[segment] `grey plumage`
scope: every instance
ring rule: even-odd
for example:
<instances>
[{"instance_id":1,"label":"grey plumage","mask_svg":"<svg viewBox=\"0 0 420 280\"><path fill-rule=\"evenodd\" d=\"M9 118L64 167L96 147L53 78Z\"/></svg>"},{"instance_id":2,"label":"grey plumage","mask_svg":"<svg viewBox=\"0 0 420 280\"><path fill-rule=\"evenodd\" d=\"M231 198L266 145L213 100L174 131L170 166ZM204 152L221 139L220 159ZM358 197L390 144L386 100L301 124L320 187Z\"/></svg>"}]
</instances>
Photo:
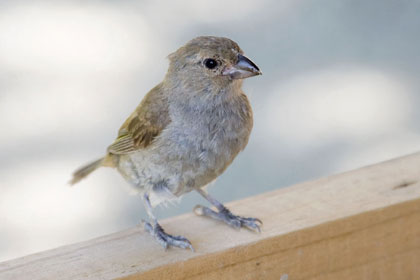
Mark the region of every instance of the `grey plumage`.
<instances>
[{"instance_id":1,"label":"grey plumage","mask_svg":"<svg viewBox=\"0 0 420 280\"><path fill-rule=\"evenodd\" d=\"M107 154L104 158L75 172L72 183L77 182L101 165L115 167L137 192L143 195L146 207L153 224L147 223L145 227L164 247L171 245L184 248L192 246L185 238L176 241L173 236L166 234L154 218L151 207L165 201L176 198L189 191L198 190L204 195L201 189L219 176L230 164L236 156L247 144L253 124L252 111L248 99L241 89L243 78L261 74L257 66L244 56L242 51L236 43L226 38L203 36L192 40L169 56L170 64L165 79L148 93L140 104L120 128L117 139L108 147ZM215 213L227 219L220 211ZM250 228L260 228L251 224Z\"/></svg>"}]
</instances>

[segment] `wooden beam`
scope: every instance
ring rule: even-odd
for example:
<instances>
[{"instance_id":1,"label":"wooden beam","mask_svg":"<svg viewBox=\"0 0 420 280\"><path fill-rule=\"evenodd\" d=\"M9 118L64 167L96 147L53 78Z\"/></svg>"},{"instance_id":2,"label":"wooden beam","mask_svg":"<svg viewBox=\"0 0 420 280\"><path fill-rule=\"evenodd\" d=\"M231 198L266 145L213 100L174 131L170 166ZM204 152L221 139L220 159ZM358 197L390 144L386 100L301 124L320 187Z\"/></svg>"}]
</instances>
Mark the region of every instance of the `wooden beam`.
<instances>
[{"instance_id":1,"label":"wooden beam","mask_svg":"<svg viewBox=\"0 0 420 280\"><path fill-rule=\"evenodd\" d=\"M260 235L246 230L235 230L212 220L188 214L166 220L161 223L168 232L189 237L197 252L172 248L165 252L141 227L137 227L82 243L71 245L5 262L0 264L0 279L177 279L279 279L287 273L289 280L308 279L314 280L329 279L351 280L393 279L420 279L420 153L379 164L278 190L227 204L233 212L246 216L257 216L265 222Z\"/></svg>"}]
</instances>

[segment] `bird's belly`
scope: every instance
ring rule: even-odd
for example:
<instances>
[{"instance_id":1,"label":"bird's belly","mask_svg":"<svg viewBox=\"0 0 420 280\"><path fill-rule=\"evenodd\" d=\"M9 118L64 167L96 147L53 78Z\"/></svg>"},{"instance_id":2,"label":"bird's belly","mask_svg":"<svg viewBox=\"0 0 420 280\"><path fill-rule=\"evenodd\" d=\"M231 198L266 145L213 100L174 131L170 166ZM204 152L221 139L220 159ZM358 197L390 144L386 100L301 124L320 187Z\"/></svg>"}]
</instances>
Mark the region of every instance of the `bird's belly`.
<instances>
[{"instance_id":1,"label":"bird's belly","mask_svg":"<svg viewBox=\"0 0 420 280\"><path fill-rule=\"evenodd\" d=\"M240 133L236 131L222 132L218 135L201 133L194 133L188 134L184 129L183 135L176 138L171 144L167 151L170 161L174 166L181 162L181 174L182 180L177 192L187 192L194 188L202 187L208 184L221 174L230 164L236 156L245 146L247 142L249 134L245 131L240 131Z\"/></svg>"},{"instance_id":2,"label":"bird's belly","mask_svg":"<svg viewBox=\"0 0 420 280\"><path fill-rule=\"evenodd\" d=\"M147 192L152 193L157 185L162 185L162 182L172 194L177 197L196 188L202 187L208 184L214 180L226 169L236 156L245 146L248 140L249 132L245 131L233 131L223 132L219 135L199 133L195 133L195 131L186 129L180 129L178 133L176 130L170 130L164 131L158 140L150 148L126 155L121 156L119 161L118 168L120 172L131 184L137 193Z\"/></svg>"}]
</instances>

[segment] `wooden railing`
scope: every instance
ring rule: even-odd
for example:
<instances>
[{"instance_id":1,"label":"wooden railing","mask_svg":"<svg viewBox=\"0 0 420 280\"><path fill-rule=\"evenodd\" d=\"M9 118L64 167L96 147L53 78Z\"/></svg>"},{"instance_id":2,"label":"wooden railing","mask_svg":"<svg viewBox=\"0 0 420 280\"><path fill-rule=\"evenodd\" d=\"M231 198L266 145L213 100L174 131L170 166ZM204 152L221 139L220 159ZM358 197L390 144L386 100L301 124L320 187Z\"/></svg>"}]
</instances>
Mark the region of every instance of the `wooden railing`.
<instances>
[{"instance_id":1,"label":"wooden railing","mask_svg":"<svg viewBox=\"0 0 420 280\"><path fill-rule=\"evenodd\" d=\"M264 223L261 234L245 230L235 230L217 222L190 214L180 216L162 221L164 228L171 233L187 236L193 244L196 251L176 249L163 250L140 226L96 239L0 263L0 279L177 279L283 279L295 280L302 279L366 280L385 279L395 280L420 279L420 153L356 170L266 193L228 204L233 212L246 216L258 216Z\"/></svg>"}]
</instances>

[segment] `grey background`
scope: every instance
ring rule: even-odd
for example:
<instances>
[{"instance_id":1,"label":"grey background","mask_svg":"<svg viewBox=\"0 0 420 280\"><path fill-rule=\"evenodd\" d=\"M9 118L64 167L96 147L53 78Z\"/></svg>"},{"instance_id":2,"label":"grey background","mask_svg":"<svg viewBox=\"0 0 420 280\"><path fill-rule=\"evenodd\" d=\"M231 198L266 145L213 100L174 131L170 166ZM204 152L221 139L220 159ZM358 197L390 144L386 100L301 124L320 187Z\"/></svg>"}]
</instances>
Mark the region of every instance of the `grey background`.
<instances>
[{"instance_id":1,"label":"grey background","mask_svg":"<svg viewBox=\"0 0 420 280\"><path fill-rule=\"evenodd\" d=\"M312 1L308 0L220 1L10 1L0 1L0 210L0 261L106 234L136 225L145 214L138 197L127 195L125 181L113 170L103 168L72 189L66 183L75 168L102 155L115 136L120 125L148 91L163 78L167 67L166 56L190 39L199 35L226 36L238 42L247 55L262 69L264 75L246 80L244 87L254 107L255 125L248 147L208 191L223 202L234 200L308 180L356 168L420 150L420 134L418 104L420 48L420 1ZM195 204L204 202L197 194L187 194L178 205L157 209L158 217L167 217L190 211Z\"/></svg>"}]
</instances>

